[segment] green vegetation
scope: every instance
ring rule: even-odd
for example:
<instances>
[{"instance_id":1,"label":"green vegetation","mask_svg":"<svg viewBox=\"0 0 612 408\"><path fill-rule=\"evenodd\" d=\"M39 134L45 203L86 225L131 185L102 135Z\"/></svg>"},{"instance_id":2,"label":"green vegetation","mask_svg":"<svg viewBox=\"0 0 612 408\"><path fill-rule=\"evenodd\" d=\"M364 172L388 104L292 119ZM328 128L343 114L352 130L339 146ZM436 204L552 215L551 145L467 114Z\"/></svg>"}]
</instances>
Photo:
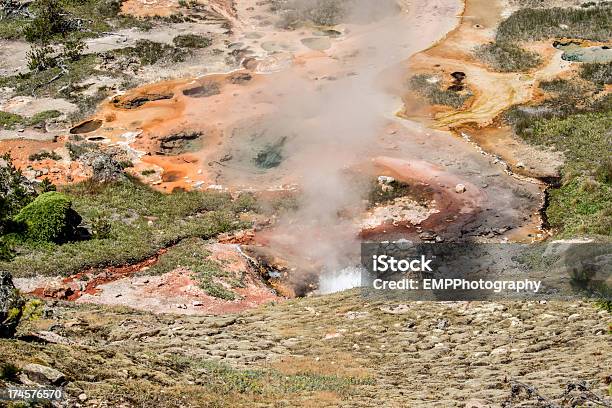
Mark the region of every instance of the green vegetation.
<instances>
[{"instance_id":1,"label":"green vegetation","mask_svg":"<svg viewBox=\"0 0 612 408\"><path fill-rule=\"evenodd\" d=\"M0 39L26 39L31 42L44 43L55 41L59 38L74 37L79 38L96 36L102 33L110 31L114 28L133 27L144 29L150 28L150 22L129 16L119 14L122 0L37 0L23 7L10 7L0 12Z\"/></svg>"},{"instance_id":2,"label":"green vegetation","mask_svg":"<svg viewBox=\"0 0 612 408\"><path fill-rule=\"evenodd\" d=\"M28 159L31 161L38 161L46 159L56 160L60 160L62 157L56 153L52 151L51 152L44 150L41 151L30 155Z\"/></svg>"},{"instance_id":3,"label":"green vegetation","mask_svg":"<svg viewBox=\"0 0 612 408\"><path fill-rule=\"evenodd\" d=\"M499 24L495 41L502 42L537 40L543 40L553 38L574 38L601 41L608 41L610 37L610 29L612 17L612 4L607 2L591 8L561 8L539 9L526 8L517 11Z\"/></svg>"},{"instance_id":4,"label":"green vegetation","mask_svg":"<svg viewBox=\"0 0 612 408\"><path fill-rule=\"evenodd\" d=\"M112 265L121 265L137 262L152 256L160 249L192 237L207 239L227 231L247 226L239 219L238 214L254 209L254 202L247 197L234 200L227 194L194 191L163 194L132 180L103 184L90 181L70 186L63 190L64 195L72 202L72 207L84 218L84 224L91 225L92 221L102 217L109 221L112 231L111 237L73 242L32 246L27 243L20 245L18 256L11 262L0 262L0 268L10 271L15 277L41 275L71 274L87 267L100 267Z\"/></svg>"},{"instance_id":5,"label":"green vegetation","mask_svg":"<svg viewBox=\"0 0 612 408\"><path fill-rule=\"evenodd\" d=\"M183 62L190 53L184 49L170 45L142 39L136 42L134 46L116 50L115 53L130 57L136 57L142 65L152 65L160 61L169 62Z\"/></svg>"},{"instance_id":6,"label":"green vegetation","mask_svg":"<svg viewBox=\"0 0 612 408\"><path fill-rule=\"evenodd\" d=\"M208 37L200 35L194 34L185 34L176 36L173 40L174 45L178 47L185 48L204 48L208 47L212 44L212 40Z\"/></svg>"},{"instance_id":7,"label":"green vegetation","mask_svg":"<svg viewBox=\"0 0 612 408\"><path fill-rule=\"evenodd\" d=\"M612 117L608 111L600 113L586 113L572 114L562 117L539 118L525 117L515 129L517 134L532 143L548 146L553 146L565 154L567 161L563 169L563 178L561 187L550 192L550 203L547 213L549 224L560 231L563 236L588 235L610 236L612 232L612 158L609 153L612 142Z\"/></svg>"},{"instance_id":8,"label":"green vegetation","mask_svg":"<svg viewBox=\"0 0 612 408\"><path fill-rule=\"evenodd\" d=\"M57 97L65 97L75 102L78 99L72 93L75 89L75 85L94 75L99 72L95 68L98 57L95 55L87 55L76 61L65 61L63 65L63 69L57 66L51 67L42 71L32 71L25 74L19 74L14 76L4 77L0 77L0 86L4 86L15 87L15 95L27 95Z\"/></svg>"},{"instance_id":9,"label":"green vegetation","mask_svg":"<svg viewBox=\"0 0 612 408\"><path fill-rule=\"evenodd\" d=\"M35 320L41 318L42 316L45 305L43 301L39 299L31 299L25 303L22 309L22 316L21 321L23 322L29 320Z\"/></svg>"},{"instance_id":10,"label":"green vegetation","mask_svg":"<svg viewBox=\"0 0 612 408\"><path fill-rule=\"evenodd\" d=\"M538 54L524 49L520 46L514 43L508 42L492 42L478 47L474 50L475 56L486 63L492 68L497 71L504 72L522 72L538 66L542 61Z\"/></svg>"},{"instance_id":11,"label":"green vegetation","mask_svg":"<svg viewBox=\"0 0 612 408\"><path fill-rule=\"evenodd\" d=\"M18 375L20 371L19 369L16 365L9 363L2 363L0 366L0 380L10 381L13 382L17 382L18 380Z\"/></svg>"},{"instance_id":12,"label":"green vegetation","mask_svg":"<svg viewBox=\"0 0 612 408\"><path fill-rule=\"evenodd\" d=\"M142 176L147 176L151 175L156 174L156 171L153 169L148 169L141 171L141 173Z\"/></svg>"},{"instance_id":13,"label":"green vegetation","mask_svg":"<svg viewBox=\"0 0 612 408\"><path fill-rule=\"evenodd\" d=\"M37 0L31 5L34 13L34 17L24 29L25 39L29 42L47 44L51 41L53 37L60 36L65 36L70 31L74 29L71 25L59 1L53 0Z\"/></svg>"},{"instance_id":14,"label":"green vegetation","mask_svg":"<svg viewBox=\"0 0 612 408\"><path fill-rule=\"evenodd\" d=\"M47 120L59 117L62 113L58 111L54 110L40 112L29 118L24 117L20 115L6 112L0 111L0 125L6 129L14 129L17 125L24 126L35 126L44 124Z\"/></svg>"},{"instance_id":15,"label":"green vegetation","mask_svg":"<svg viewBox=\"0 0 612 408\"><path fill-rule=\"evenodd\" d=\"M48 242L61 242L70 239L74 236L75 229L81 221L79 216L71 208L72 204L69 198L63 194L53 191L41 194L32 202L19 211L14 220L18 223L22 223L26 225L25 237L30 240L41 243Z\"/></svg>"},{"instance_id":16,"label":"green vegetation","mask_svg":"<svg viewBox=\"0 0 612 408\"><path fill-rule=\"evenodd\" d=\"M37 113L30 118L29 117L28 124L31 125L35 125L44 123L51 119L53 119L61 116L63 114L59 111L55 110L48 110Z\"/></svg>"},{"instance_id":17,"label":"green vegetation","mask_svg":"<svg viewBox=\"0 0 612 408\"><path fill-rule=\"evenodd\" d=\"M176 408L190 406L206 407L271 406L280 400L289 401L286 406L302 406L302 402L321 392L332 401L350 397L356 386L376 384L374 379L364 375L352 375L348 373L320 373L306 367L302 370L297 369L292 372L269 366L248 368L237 367L197 355L186 355L146 342L137 354L130 351L133 346L120 344L112 350L96 347L83 353L83 348L51 345L43 349L34 343L9 341L3 343L2 361L17 369L11 378L15 378L19 372L18 367L41 358L79 384L91 399L105 401L110 407L123 405L143 407L158 406ZM133 310L123 312L118 308L105 308L103 316L100 310L81 305L80 309L90 310L101 322L112 321L110 330L126 330L119 327L117 319L149 319L149 316ZM108 326L93 323L82 329L82 336L93 342L108 336ZM128 373L124 377L116 373Z\"/></svg>"},{"instance_id":18,"label":"green vegetation","mask_svg":"<svg viewBox=\"0 0 612 408\"><path fill-rule=\"evenodd\" d=\"M612 3L606 2L593 7L583 8L521 8L499 24L494 42L477 47L474 51L474 55L489 65L492 69L503 72L522 72L538 66L541 62L541 58L535 53L524 49L518 43L520 42L558 38L573 38L600 41L608 41L610 36L609 31L612 18Z\"/></svg>"},{"instance_id":19,"label":"green vegetation","mask_svg":"<svg viewBox=\"0 0 612 408\"><path fill-rule=\"evenodd\" d=\"M439 82L441 81L434 76L426 74L419 74L412 77L409 84L411 89L427 99L432 104L448 106L457 109L461 108L471 97L472 93L468 90L457 91L450 89L443 89Z\"/></svg>"},{"instance_id":20,"label":"green vegetation","mask_svg":"<svg viewBox=\"0 0 612 408\"><path fill-rule=\"evenodd\" d=\"M95 143L91 142L73 143L69 142L65 145L68 151L71 160L77 160L83 156L87 153L94 151L98 149L98 147Z\"/></svg>"},{"instance_id":21,"label":"green vegetation","mask_svg":"<svg viewBox=\"0 0 612 408\"><path fill-rule=\"evenodd\" d=\"M229 273L223 269L221 265L216 261L209 259L210 253L204 247L206 243L204 240L197 238L192 238L183 241L169 249L167 253L161 255L157 263L147 270L147 274L162 274L170 272L179 267L187 268L194 274L194 278L199 282L199 286L212 296L228 300L234 300L236 295L218 282L224 278L230 278Z\"/></svg>"},{"instance_id":22,"label":"green vegetation","mask_svg":"<svg viewBox=\"0 0 612 408\"><path fill-rule=\"evenodd\" d=\"M609 235L612 230L612 188L609 183L599 183L588 177L576 177L567 182L560 188L552 191L550 195L550 205L547 211L548 219L551 226L562 230L565 236L588 235Z\"/></svg>"},{"instance_id":23,"label":"green vegetation","mask_svg":"<svg viewBox=\"0 0 612 408\"><path fill-rule=\"evenodd\" d=\"M612 61L607 63L586 63L581 65L581 70L580 74L581 78L599 85L601 86L606 85L612 84Z\"/></svg>"},{"instance_id":24,"label":"green vegetation","mask_svg":"<svg viewBox=\"0 0 612 408\"><path fill-rule=\"evenodd\" d=\"M25 179L21 171L16 168L12 163L11 157L7 154L0 159L0 236L9 231L12 225L12 219L22 208L30 203L34 197L34 191L24 183Z\"/></svg>"},{"instance_id":25,"label":"green vegetation","mask_svg":"<svg viewBox=\"0 0 612 408\"><path fill-rule=\"evenodd\" d=\"M0 126L4 127L6 129L12 129L17 125L22 124L24 119L22 116L15 114L2 111L0 111Z\"/></svg>"},{"instance_id":26,"label":"green vegetation","mask_svg":"<svg viewBox=\"0 0 612 408\"><path fill-rule=\"evenodd\" d=\"M146 29L150 28L150 22L119 14L122 0L38 0L25 4L18 4L10 0L6 0L5 4L12 3L0 11L0 38L25 39L31 43L31 48L27 55L29 72L7 77L0 77L0 87L14 88L14 95L29 95L37 97L57 97L67 99L77 104L80 109L75 115L74 119L78 119L91 112L96 104L108 96L106 90L100 90L97 94L90 96L82 96L78 84L97 73L95 67L101 62L98 55L84 55L85 47L84 38L97 36L115 29L126 27ZM126 73L119 69L111 73L119 77L128 78ZM145 44L142 50L145 54L153 52ZM153 60L152 56L148 54L148 60ZM179 55L172 60L181 59Z\"/></svg>"}]
</instances>

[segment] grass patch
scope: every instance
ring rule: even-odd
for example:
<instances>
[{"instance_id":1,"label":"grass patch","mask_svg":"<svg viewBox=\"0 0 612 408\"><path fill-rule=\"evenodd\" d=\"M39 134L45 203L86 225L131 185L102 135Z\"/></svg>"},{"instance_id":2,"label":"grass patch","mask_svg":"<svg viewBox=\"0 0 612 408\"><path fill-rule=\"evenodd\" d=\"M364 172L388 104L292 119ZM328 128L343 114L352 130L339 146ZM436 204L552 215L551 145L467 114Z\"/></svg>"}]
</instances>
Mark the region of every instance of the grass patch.
<instances>
[{"instance_id":1,"label":"grass patch","mask_svg":"<svg viewBox=\"0 0 612 408\"><path fill-rule=\"evenodd\" d=\"M159 406L168 408L203 407L272 406L280 400L286 401L286 406L303 406L303 401L315 399L320 392L334 401L351 397L356 386L375 385L373 378L334 374L323 374L306 371L287 374L272 368L239 368L193 355L182 355L156 343L144 345L137 354L132 352L133 345L118 344L114 349L93 348L84 352L82 348L50 345L43 348L29 342L2 341L3 364L9 364L16 368L31 362L37 362L41 359L62 372L73 381L79 384L91 399L103 401L109 406L135 406L142 407ZM87 333L80 335L98 339L105 334L104 323L118 330L117 320L149 318L134 311L122 316L118 308L107 310L102 317L97 309L90 310L103 321L100 325L93 323L98 332L92 334L91 327L86 328ZM81 390L68 389L73 399Z\"/></svg>"},{"instance_id":2,"label":"grass patch","mask_svg":"<svg viewBox=\"0 0 612 408\"><path fill-rule=\"evenodd\" d=\"M16 40L21 39L24 35L24 29L27 24L28 19L21 17L6 17L1 19L0 20L0 39L7 40Z\"/></svg>"},{"instance_id":3,"label":"grass patch","mask_svg":"<svg viewBox=\"0 0 612 408\"><path fill-rule=\"evenodd\" d=\"M458 110L460 108L471 98L472 94L469 90L457 91L442 88L439 80L433 76L425 74L419 74L414 76L410 80L410 88L414 91L427 99L430 104L448 106Z\"/></svg>"},{"instance_id":4,"label":"grass patch","mask_svg":"<svg viewBox=\"0 0 612 408\"><path fill-rule=\"evenodd\" d=\"M612 159L609 153L612 142L612 117L609 111L596 113L576 114L561 118L556 117L546 118L525 118L520 128L515 128L516 133L530 143L554 147L565 154L567 160L562 170L563 178L561 187L551 191L547 215L550 225L560 231L563 236L589 235L608 236L612 235Z\"/></svg>"},{"instance_id":5,"label":"grass patch","mask_svg":"<svg viewBox=\"0 0 612 408\"><path fill-rule=\"evenodd\" d=\"M537 53L529 51L514 43L508 42L492 42L477 47L474 51L474 55L495 70L501 72L523 72L536 67L541 64L542 60Z\"/></svg>"},{"instance_id":6,"label":"grass patch","mask_svg":"<svg viewBox=\"0 0 612 408\"><path fill-rule=\"evenodd\" d=\"M550 205L547 211L548 220L551 227L561 230L564 236L597 235L610 236L612 229L612 188L609 183L598 182L586 176L581 176L572 179L564 184L558 189L551 191L550 196Z\"/></svg>"},{"instance_id":7,"label":"grass patch","mask_svg":"<svg viewBox=\"0 0 612 408\"><path fill-rule=\"evenodd\" d=\"M70 100L74 100L79 98L73 97L71 91L74 91L74 84L81 82L87 78L99 73L95 68L97 61L97 55L87 55L76 61L66 61L67 74L62 74L60 67L55 67L42 71L34 71L18 75L0 78L0 87L10 87L14 88L15 95L32 95L38 97L64 97Z\"/></svg>"},{"instance_id":8,"label":"grass patch","mask_svg":"<svg viewBox=\"0 0 612 408\"><path fill-rule=\"evenodd\" d=\"M212 44L212 40L208 37L203 36L195 34L185 34L174 37L173 42L175 46L183 48L204 48L208 47Z\"/></svg>"},{"instance_id":9,"label":"grass patch","mask_svg":"<svg viewBox=\"0 0 612 408\"><path fill-rule=\"evenodd\" d=\"M16 126L21 124L24 122L24 118L22 116L8 112L0 111L0 126L6 129L12 129Z\"/></svg>"},{"instance_id":10,"label":"grass patch","mask_svg":"<svg viewBox=\"0 0 612 408\"><path fill-rule=\"evenodd\" d=\"M29 118L28 123L29 125L33 126L46 123L48 120L56 118L62 115L61 111L53 110L47 110L38 113Z\"/></svg>"},{"instance_id":11,"label":"grass patch","mask_svg":"<svg viewBox=\"0 0 612 408\"><path fill-rule=\"evenodd\" d=\"M50 110L46 111L40 112L29 118L20 115L2 111L0 111L0 125L6 129L12 129L19 125L24 126L36 126L44 124L47 120L59 117L62 113L58 111L54 110Z\"/></svg>"},{"instance_id":12,"label":"grass patch","mask_svg":"<svg viewBox=\"0 0 612 408\"><path fill-rule=\"evenodd\" d=\"M610 27L612 23L612 3L606 2L594 7L586 8L560 8L536 9L528 8L519 10L500 23L496 36L497 42L527 41L542 40L553 38L573 38L600 41L608 41L610 37Z\"/></svg>"},{"instance_id":13,"label":"grass patch","mask_svg":"<svg viewBox=\"0 0 612 408\"><path fill-rule=\"evenodd\" d=\"M553 146L558 150L563 152L568 160L564 170L565 174L571 173L580 174L591 171L591 175L596 175L598 167L605 166L605 160L609 158L609 150L612 143L612 118L608 112L579 114L563 118L539 119L533 122L530 127L518 132L518 134L528 141L540 145ZM605 182L607 177L600 179Z\"/></svg>"},{"instance_id":14,"label":"grass patch","mask_svg":"<svg viewBox=\"0 0 612 408\"><path fill-rule=\"evenodd\" d=\"M227 300L234 300L236 297L234 293L221 285L217 280L230 277L227 271L224 271L221 264L216 261L209 258L210 252L205 249L206 242L198 238L192 238L183 241L168 250L165 254L161 255L157 263L147 270L146 274L164 274L172 271L180 267L188 269L194 274L194 278L199 282L199 286L206 291L207 295Z\"/></svg>"},{"instance_id":15,"label":"grass patch","mask_svg":"<svg viewBox=\"0 0 612 408\"><path fill-rule=\"evenodd\" d=\"M237 217L240 213L252 210L254 204L248 200L232 200L230 195L210 192L181 192L165 195L135 181L129 180L108 184L85 182L67 187L62 191L72 202L74 208L87 225L102 217L110 221L113 234L111 238L66 243L62 245L50 243L43 246L22 246L17 248L18 254L12 262L0 262L0 268L9 271L16 277L42 275L68 275L88 267L99 267L133 263L152 256L160 249L187 238L196 237L207 239L222 233L247 226Z\"/></svg>"},{"instance_id":16,"label":"grass patch","mask_svg":"<svg viewBox=\"0 0 612 408\"><path fill-rule=\"evenodd\" d=\"M119 14L121 7L122 0L37 0L23 8L29 10L33 17L27 17L22 13L8 13L0 11L0 39L23 39L27 37L34 42L43 39L49 42L66 35L75 38L93 37L120 28L139 28L145 30L151 28L151 22L146 19L138 19L132 16Z\"/></svg>"},{"instance_id":17,"label":"grass patch","mask_svg":"<svg viewBox=\"0 0 612 408\"><path fill-rule=\"evenodd\" d=\"M581 78L594 83L601 86L606 85L612 84L612 61L607 63L588 63L582 64L580 74Z\"/></svg>"},{"instance_id":18,"label":"grass patch","mask_svg":"<svg viewBox=\"0 0 612 408\"><path fill-rule=\"evenodd\" d=\"M42 150L38 152L30 155L28 159L31 161L38 161L47 159L56 160L56 161L61 159L62 157L58 154L52 151L51 152L46 150Z\"/></svg>"},{"instance_id":19,"label":"grass patch","mask_svg":"<svg viewBox=\"0 0 612 408\"><path fill-rule=\"evenodd\" d=\"M118 54L129 57L136 57L142 65L152 65L158 62L183 62L190 53L184 49L170 45L143 39L144 40L138 40L133 47L128 47L113 51Z\"/></svg>"}]
</instances>

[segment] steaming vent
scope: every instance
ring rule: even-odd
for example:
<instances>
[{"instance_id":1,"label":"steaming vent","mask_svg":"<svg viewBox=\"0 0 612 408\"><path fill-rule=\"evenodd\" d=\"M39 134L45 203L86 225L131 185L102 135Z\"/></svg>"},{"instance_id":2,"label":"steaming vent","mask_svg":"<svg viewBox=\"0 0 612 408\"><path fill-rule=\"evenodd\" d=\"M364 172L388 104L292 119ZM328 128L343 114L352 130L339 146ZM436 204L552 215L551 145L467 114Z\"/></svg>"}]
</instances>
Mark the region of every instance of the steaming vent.
<instances>
[{"instance_id":1,"label":"steaming vent","mask_svg":"<svg viewBox=\"0 0 612 408\"><path fill-rule=\"evenodd\" d=\"M361 278L363 270L362 266L351 266L343 269L322 274L319 279L319 288L317 293L322 295L340 292L362 286L362 280Z\"/></svg>"}]
</instances>

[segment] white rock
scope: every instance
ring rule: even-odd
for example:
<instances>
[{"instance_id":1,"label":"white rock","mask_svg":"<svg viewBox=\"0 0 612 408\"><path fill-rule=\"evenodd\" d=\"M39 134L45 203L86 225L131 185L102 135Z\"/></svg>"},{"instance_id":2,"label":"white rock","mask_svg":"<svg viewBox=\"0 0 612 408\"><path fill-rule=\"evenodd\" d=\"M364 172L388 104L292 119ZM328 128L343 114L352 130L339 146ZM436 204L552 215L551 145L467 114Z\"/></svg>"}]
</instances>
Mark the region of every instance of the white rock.
<instances>
[{"instance_id":1,"label":"white rock","mask_svg":"<svg viewBox=\"0 0 612 408\"><path fill-rule=\"evenodd\" d=\"M466 190L466 186L463 184L457 184L455 187L455 191L460 194L460 193L464 193Z\"/></svg>"},{"instance_id":2,"label":"white rock","mask_svg":"<svg viewBox=\"0 0 612 408\"><path fill-rule=\"evenodd\" d=\"M378 183L381 184L390 184L394 182L396 180L392 177L388 176L379 176L378 179Z\"/></svg>"}]
</instances>

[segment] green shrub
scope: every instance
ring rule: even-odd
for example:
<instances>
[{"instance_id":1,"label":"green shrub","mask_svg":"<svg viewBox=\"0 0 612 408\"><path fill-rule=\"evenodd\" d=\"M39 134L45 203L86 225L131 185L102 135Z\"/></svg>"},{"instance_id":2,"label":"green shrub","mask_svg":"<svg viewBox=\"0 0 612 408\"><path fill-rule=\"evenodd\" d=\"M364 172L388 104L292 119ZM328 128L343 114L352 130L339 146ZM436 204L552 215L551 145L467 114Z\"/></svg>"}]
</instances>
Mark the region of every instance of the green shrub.
<instances>
[{"instance_id":1,"label":"green shrub","mask_svg":"<svg viewBox=\"0 0 612 408\"><path fill-rule=\"evenodd\" d=\"M18 381L18 375L20 371L18 367L16 365L9 363L2 363L0 366L0 379L3 380L7 381L16 382Z\"/></svg>"},{"instance_id":2,"label":"green shrub","mask_svg":"<svg viewBox=\"0 0 612 408\"><path fill-rule=\"evenodd\" d=\"M27 239L37 242L60 242L73 238L75 229L80 222L80 218L76 212L71 208L72 204L71 200L63 194L54 191L40 194L33 202L29 204L20 211L15 218L15 222L23 223L27 229L25 234Z\"/></svg>"},{"instance_id":3,"label":"green shrub","mask_svg":"<svg viewBox=\"0 0 612 408\"><path fill-rule=\"evenodd\" d=\"M84 41L78 38L73 38L64 40L62 44L63 48L60 57L64 60L66 60L74 62L79 60L83 55L86 45Z\"/></svg>"},{"instance_id":4,"label":"green shrub","mask_svg":"<svg viewBox=\"0 0 612 408\"><path fill-rule=\"evenodd\" d=\"M0 236L0 261L11 261L14 257L14 252L12 244L4 237Z\"/></svg>"},{"instance_id":5,"label":"green shrub","mask_svg":"<svg viewBox=\"0 0 612 408\"><path fill-rule=\"evenodd\" d=\"M52 151L41 150L39 152L31 154L28 159L31 161L38 161L46 159L56 160L60 160L62 157L56 153Z\"/></svg>"},{"instance_id":6,"label":"green shrub","mask_svg":"<svg viewBox=\"0 0 612 408\"><path fill-rule=\"evenodd\" d=\"M57 188L47 177L45 178L44 178L40 184L39 189L41 193L43 193L57 190Z\"/></svg>"},{"instance_id":7,"label":"green shrub","mask_svg":"<svg viewBox=\"0 0 612 408\"><path fill-rule=\"evenodd\" d=\"M52 38L57 35L65 35L70 29L70 25L66 16L66 12L62 7L59 1L55 0L36 0L33 5L35 17L25 29L25 36L27 41L45 44L49 43Z\"/></svg>"},{"instance_id":8,"label":"green shrub","mask_svg":"<svg viewBox=\"0 0 612 408\"><path fill-rule=\"evenodd\" d=\"M12 160L10 154L5 154L0 160L0 236L4 233L5 228L10 222L13 216L22 208L31 202L33 198L34 192L23 175L21 171L12 164Z\"/></svg>"},{"instance_id":9,"label":"green shrub","mask_svg":"<svg viewBox=\"0 0 612 408\"><path fill-rule=\"evenodd\" d=\"M51 68L56 66L57 62L56 58L52 56L54 50L49 46L33 46L26 54L28 62L28 69L31 71L44 71Z\"/></svg>"},{"instance_id":10,"label":"green shrub","mask_svg":"<svg viewBox=\"0 0 612 408\"><path fill-rule=\"evenodd\" d=\"M508 42L493 42L476 47L474 51L475 56L497 71L504 72L522 72L538 66L542 61L538 54L524 49L516 44Z\"/></svg>"},{"instance_id":11,"label":"green shrub","mask_svg":"<svg viewBox=\"0 0 612 408\"><path fill-rule=\"evenodd\" d=\"M95 9L99 14L105 17L116 17L121 11L121 7L124 0L101 0Z\"/></svg>"},{"instance_id":12,"label":"green shrub","mask_svg":"<svg viewBox=\"0 0 612 408\"><path fill-rule=\"evenodd\" d=\"M107 239L111 237L112 229L112 225L108 218L104 217L96 217L91 221L92 227L92 234L93 238L98 239Z\"/></svg>"}]
</instances>

